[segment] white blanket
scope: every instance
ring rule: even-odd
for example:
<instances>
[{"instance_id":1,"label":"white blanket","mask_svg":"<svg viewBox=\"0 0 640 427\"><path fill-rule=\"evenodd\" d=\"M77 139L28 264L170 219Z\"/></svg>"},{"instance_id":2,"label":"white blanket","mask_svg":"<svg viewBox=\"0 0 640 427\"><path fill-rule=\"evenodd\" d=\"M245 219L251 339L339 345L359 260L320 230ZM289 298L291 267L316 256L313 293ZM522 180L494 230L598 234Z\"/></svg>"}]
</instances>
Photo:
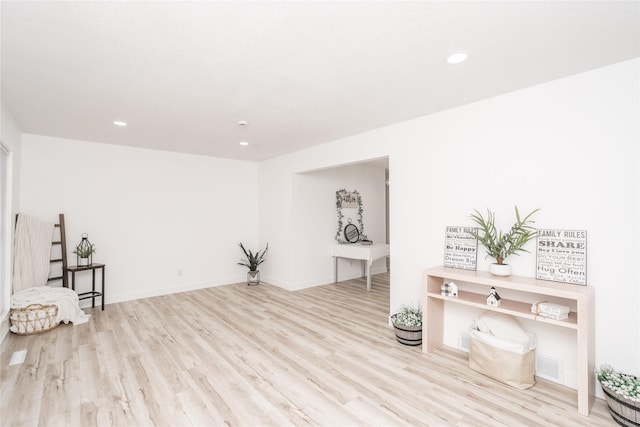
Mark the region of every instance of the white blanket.
<instances>
[{"instance_id":1,"label":"white blanket","mask_svg":"<svg viewBox=\"0 0 640 427\"><path fill-rule=\"evenodd\" d=\"M50 269L50 258L53 235L55 224L42 221L23 214L19 214L17 220L14 242L14 267L12 285L13 293L36 286L41 286L46 285Z\"/></svg>"},{"instance_id":2,"label":"white blanket","mask_svg":"<svg viewBox=\"0 0 640 427\"><path fill-rule=\"evenodd\" d=\"M25 308L31 304L53 304L58 307L57 322L72 323L76 325L84 323L88 321L90 317L80 309L78 296L75 291L68 288L42 286L28 289L15 293L11 298L11 308Z\"/></svg>"},{"instance_id":3,"label":"white blanket","mask_svg":"<svg viewBox=\"0 0 640 427\"><path fill-rule=\"evenodd\" d=\"M476 338L492 346L520 354L524 354L536 347L536 342L535 335L529 333L521 327L517 319L510 315L496 312L487 311L476 320L471 330L471 335Z\"/></svg>"}]
</instances>

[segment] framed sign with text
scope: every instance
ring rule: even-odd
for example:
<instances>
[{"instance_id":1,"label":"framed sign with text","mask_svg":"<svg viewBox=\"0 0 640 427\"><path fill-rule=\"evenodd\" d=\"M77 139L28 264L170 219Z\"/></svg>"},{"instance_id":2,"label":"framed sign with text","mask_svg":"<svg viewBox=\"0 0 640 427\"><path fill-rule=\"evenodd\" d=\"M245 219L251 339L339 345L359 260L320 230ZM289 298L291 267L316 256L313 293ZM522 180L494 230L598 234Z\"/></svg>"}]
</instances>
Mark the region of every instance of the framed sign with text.
<instances>
[{"instance_id":1,"label":"framed sign with text","mask_svg":"<svg viewBox=\"0 0 640 427\"><path fill-rule=\"evenodd\" d=\"M559 230L539 229L537 239L537 271L536 278L546 280L582 285L586 285L587 267L587 232L583 230Z\"/></svg>"},{"instance_id":2,"label":"framed sign with text","mask_svg":"<svg viewBox=\"0 0 640 427\"><path fill-rule=\"evenodd\" d=\"M454 268L469 270L477 270L477 251L478 243L477 239L468 232L475 229L472 227L446 226L444 266Z\"/></svg>"}]
</instances>

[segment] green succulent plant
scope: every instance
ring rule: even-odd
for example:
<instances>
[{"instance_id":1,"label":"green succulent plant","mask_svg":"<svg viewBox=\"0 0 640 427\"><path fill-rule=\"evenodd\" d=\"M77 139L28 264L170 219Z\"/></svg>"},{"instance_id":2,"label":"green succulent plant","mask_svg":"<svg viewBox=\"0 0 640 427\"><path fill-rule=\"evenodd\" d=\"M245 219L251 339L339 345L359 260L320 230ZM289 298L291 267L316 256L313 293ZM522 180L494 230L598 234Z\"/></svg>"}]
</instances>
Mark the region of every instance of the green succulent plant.
<instances>
[{"instance_id":1,"label":"green succulent plant","mask_svg":"<svg viewBox=\"0 0 640 427\"><path fill-rule=\"evenodd\" d=\"M537 236L537 230L530 225L535 222L529 218L541 209L536 209L524 217L520 216L517 206L515 208L516 218L516 222L507 233L497 230L495 226L495 214L488 209L486 220L481 213L474 209L474 213L470 215L472 219L479 227L477 231L470 231L470 234L474 236L485 248L487 252L487 256L495 258L498 264L502 264L507 257L513 254L519 255L518 252L529 252L523 248L525 244Z\"/></svg>"},{"instance_id":2,"label":"green succulent plant","mask_svg":"<svg viewBox=\"0 0 640 427\"><path fill-rule=\"evenodd\" d=\"M395 325L406 326L422 326L422 311L420 307L406 306L403 305L397 313L391 315L391 320Z\"/></svg>"},{"instance_id":3,"label":"green succulent plant","mask_svg":"<svg viewBox=\"0 0 640 427\"><path fill-rule=\"evenodd\" d=\"M93 253L96 251L95 246L96 245L90 244L87 246L82 245L82 248L79 244L72 252L72 253L77 255L81 258L87 258Z\"/></svg>"},{"instance_id":4,"label":"green succulent plant","mask_svg":"<svg viewBox=\"0 0 640 427\"><path fill-rule=\"evenodd\" d=\"M263 251L258 250L255 254L250 250L246 249L240 241L239 245L247 258L243 260L237 264L247 267L251 271L257 271L259 265L265 261L264 257L268 249L268 243Z\"/></svg>"}]
</instances>

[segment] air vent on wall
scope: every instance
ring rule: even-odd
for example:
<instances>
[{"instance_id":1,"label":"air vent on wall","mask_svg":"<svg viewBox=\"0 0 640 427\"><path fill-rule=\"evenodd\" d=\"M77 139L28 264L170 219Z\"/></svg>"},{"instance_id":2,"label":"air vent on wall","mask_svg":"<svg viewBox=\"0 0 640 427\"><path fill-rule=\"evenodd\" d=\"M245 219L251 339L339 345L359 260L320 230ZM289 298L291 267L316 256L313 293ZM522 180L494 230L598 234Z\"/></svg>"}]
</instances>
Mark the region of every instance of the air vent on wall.
<instances>
[{"instance_id":1,"label":"air vent on wall","mask_svg":"<svg viewBox=\"0 0 640 427\"><path fill-rule=\"evenodd\" d=\"M536 375L542 378L550 380L555 382L562 383L562 360L554 358L540 354L536 354Z\"/></svg>"},{"instance_id":2,"label":"air vent on wall","mask_svg":"<svg viewBox=\"0 0 640 427\"><path fill-rule=\"evenodd\" d=\"M461 333L459 337L459 349L469 353L470 350L470 335L466 333Z\"/></svg>"}]
</instances>

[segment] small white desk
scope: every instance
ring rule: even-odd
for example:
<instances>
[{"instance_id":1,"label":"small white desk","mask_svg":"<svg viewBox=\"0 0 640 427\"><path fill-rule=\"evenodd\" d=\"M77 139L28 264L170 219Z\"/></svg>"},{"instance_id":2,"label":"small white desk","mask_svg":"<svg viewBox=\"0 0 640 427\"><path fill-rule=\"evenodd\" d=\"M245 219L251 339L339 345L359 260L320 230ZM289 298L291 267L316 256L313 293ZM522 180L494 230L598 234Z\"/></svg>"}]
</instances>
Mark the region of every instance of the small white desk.
<instances>
[{"instance_id":1,"label":"small white desk","mask_svg":"<svg viewBox=\"0 0 640 427\"><path fill-rule=\"evenodd\" d=\"M351 244L337 244L332 246L330 252L331 256L334 257L334 283L337 283L338 269L338 258L343 258L356 259L364 261L365 265L367 281L367 291L371 291L371 264L377 259L389 256L390 254L390 246L387 244L382 244L362 245L359 243L355 243Z\"/></svg>"}]
</instances>

